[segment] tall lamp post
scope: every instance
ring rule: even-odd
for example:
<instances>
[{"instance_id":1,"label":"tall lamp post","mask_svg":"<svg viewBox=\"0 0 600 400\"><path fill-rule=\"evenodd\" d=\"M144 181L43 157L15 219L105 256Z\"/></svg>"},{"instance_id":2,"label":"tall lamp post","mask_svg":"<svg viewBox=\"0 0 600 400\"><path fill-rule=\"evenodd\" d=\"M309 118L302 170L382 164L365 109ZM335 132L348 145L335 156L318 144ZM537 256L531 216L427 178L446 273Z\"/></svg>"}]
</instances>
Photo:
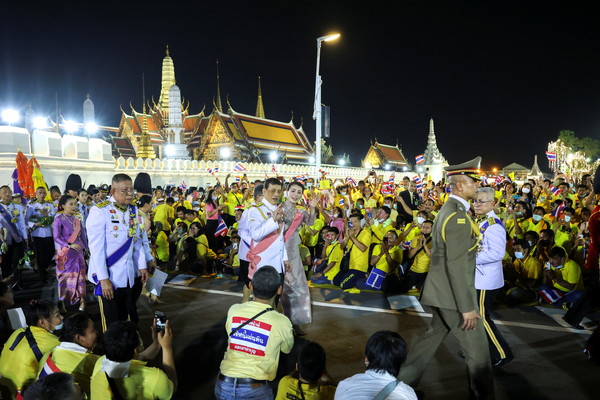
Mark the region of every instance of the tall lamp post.
<instances>
[{"instance_id":1,"label":"tall lamp post","mask_svg":"<svg viewBox=\"0 0 600 400\"><path fill-rule=\"evenodd\" d=\"M320 68L320 61L321 43L324 41L331 41L340 38L340 33L333 34L324 36L317 38L317 48L316 71L315 92L315 96L313 118L316 122L316 152L315 156L316 172L317 180L320 176L319 171L321 168L321 147L322 125L322 114L321 91L322 82L319 70Z\"/></svg>"}]
</instances>

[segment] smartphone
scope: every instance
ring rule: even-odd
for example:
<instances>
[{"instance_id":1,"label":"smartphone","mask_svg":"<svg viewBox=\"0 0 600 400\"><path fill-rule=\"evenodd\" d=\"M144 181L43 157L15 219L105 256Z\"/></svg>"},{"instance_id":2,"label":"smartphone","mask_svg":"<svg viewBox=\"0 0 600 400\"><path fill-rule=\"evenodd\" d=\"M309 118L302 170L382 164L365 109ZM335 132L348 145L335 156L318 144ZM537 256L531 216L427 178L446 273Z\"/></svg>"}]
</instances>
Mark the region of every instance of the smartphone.
<instances>
[{"instance_id":1,"label":"smartphone","mask_svg":"<svg viewBox=\"0 0 600 400\"><path fill-rule=\"evenodd\" d=\"M367 215L367 217L372 219L373 216L372 212L368 212Z\"/></svg>"},{"instance_id":2,"label":"smartphone","mask_svg":"<svg viewBox=\"0 0 600 400\"><path fill-rule=\"evenodd\" d=\"M233 250L234 249L238 249L238 243L234 243L236 242L232 243Z\"/></svg>"},{"instance_id":3,"label":"smartphone","mask_svg":"<svg viewBox=\"0 0 600 400\"><path fill-rule=\"evenodd\" d=\"M157 311L156 311L154 315L154 317L156 321L156 326L158 331L160 332L164 332L166 327L166 323L167 319L165 314L163 312Z\"/></svg>"},{"instance_id":4,"label":"smartphone","mask_svg":"<svg viewBox=\"0 0 600 400\"><path fill-rule=\"evenodd\" d=\"M352 222L348 222L348 228L353 228L353 223Z\"/></svg>"},{"instance_id":5,"label":"smartphone","mask_svg":"<svg viewBox=\"0 0 600 400\"><path fill-rule=\"evenodd\" d=\"M551 266L550 262L546 262L545 265L545 269L547 270L551 270Z\"/></svg>"}]
</instances>

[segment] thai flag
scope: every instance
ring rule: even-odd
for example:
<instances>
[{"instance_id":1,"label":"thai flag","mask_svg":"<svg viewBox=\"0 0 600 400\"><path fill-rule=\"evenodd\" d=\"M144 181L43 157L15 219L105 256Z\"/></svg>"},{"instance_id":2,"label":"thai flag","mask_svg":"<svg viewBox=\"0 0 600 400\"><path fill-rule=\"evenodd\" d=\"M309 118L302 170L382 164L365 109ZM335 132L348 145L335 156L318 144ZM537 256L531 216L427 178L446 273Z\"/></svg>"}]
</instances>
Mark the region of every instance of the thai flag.
<instances>
[{"instance_id":1,"label":"thai flag","mask_svg":"<svg viewBox=\"0 0 600 400\"><path fill-rule=\"evenodd\" d=\"M328 201L327 196L322 196L322 204L323 208L327 208L328 206Z\"/></svg>"},{"instance_id":2,"label":"thai flag","mask_svg":"<svg viewBox=\"0 0 600 400\"><path fill-rule=\"evenodd\" d=\"M237 172L246 171L246 167L241 163L238 163L234 166L233 171Z\"/></svg>"},{"instance_id":3,"label":"thai flag","mask_svg":"<svg viewBox=\"0 0 600 400\"><path fill-rule=\"evenodd\" d=\"M53 373L62 372L56 365L51 358L52 357L52 353L50 353L47 358L39 374L38 378L42 378Z\"/></svg>"},{"instance_id":4,"label":"thai flag","mask_svg":"<svg viewBox=\"0 0 600 400\"><path fill-rule=\"evenodd\" d=\"M236 182L240 182L241 181L241 177L237 176L236 175L235 180Z\"/></svg>"},{"instance_id":5,"label":"thai flag","mask_svg":"<svg viewBox=\"0 0 600 400\"><path fill-rule=\"evenodd\" d=\"M425 161L424 156L422 153L421 155L417 155L415 158L416 164L419 164L424 162Z\"/></svg>"},{"instance_id":6,"label":"thai flag","mask_svg":"<svg viewBox=\"0 0 600 400\"><path fill-rule=\"evenodd\" d=\"M540 289L539 292L541 296L547 303L552 304L554 303L564 296L563 293L560 292L554 289Z\"/></svg>"},{"instance_id":7,"label":"thai flag","mask_svg":"<svg viewBox=\"0 0 600 400\"><path fill-rule=\"evenodd\" d=\"M382 185L381 192L384 194L393 194L394 192L392 185L391 185L387 183Z\"/></svg>"},{"instance_id":8,"label":"thai flag","mask_svg":"<svg viewBox=\"0 0 600 400\"><path fill-rule=\"evenodd\" d=\"M560 189L555 187L552 185L551 184L549 188L550 190L553 194L554 195L558 195L560 193Z\"/></svg>"},{"instance_id":9,"label":"thai flag","mask_svg":"<svg viewBox=\"0 0 600 400\"><path fill-rule=\"evenodd\" d=\"M388 181L388 182L392 182L393 184L395 177L395 173L392 173L389 178Z\"/></svg>"},{"instance_id":10,"label":"thai flag","mask_svg":"<svg viewBox=\"0 0 600 400\"><path fill-rule=\"evenodd\" d=\"M322 174L327 174L327 172L325 170L321 169L320 168L318 172Z\"/></svg>"},{"instance_id":11,"label":"thai flag","mask_svg":"<svg viewBox=\"0 0 600 400\"><path fill-rule=\"evenodd\" d=\"M546 151L546 154L548 161L555 161L557 160L556 153L552 152Z\"/></svg>"},{"instance_id":12,"label":"thai flag","mask_svg":"<svg viewBox=\"0 0 600 400\"><path fill-rule=\"evenodd\" d=\"M304 180L304 176L300 175L298 176L297 176L293 179L298 182L302 182Z\"/></svg>"},{"instance_id":13,"label":"thai flag","mask_svg":"<svg viewBox=\"0 0 600 400\"><path fill-rule=\"evenodd\" d=\"M207 171L212 175L214 175L215 172L213 168L207 168Z\"/></svg>"},{"instance_id":14,"label":"thai flag","mask_svg":"<svg viewBox=\"0 0 600 400\"><path fill-rule=\"evenodd\" d=\"M564 213L565 204L563 201L561 204L557 206L551 214L553 217L561 219Z\"/></svg>"},{"instance_id":15,"label":"thai flag","mask_svg":"<svg viewBox=\"0 0 600 400\"><path fill-rule=\"evenodd\" d=\"M216 164L213 168L213 169L215 173L218 172L219 172L219 166L217 165Z\"/></svg>"},{"instance_id":16,"label":"thai flag","mask_svg":"<svg viewBox=\"0 0 600 400\"><path fill-rule=\"evenodd\" d=\"M309 199L305 193L303 193L303 199L306 205L307 204L308 206L309 202Z\"/></svg>"},{"instance_id":17,"label":"thai flag","mask_svg":"<svg viewBox=\"0 0 600 400\"><path fill-rule=\"evenodd\" d=\"M339 200L339 205L340 207L344 207L345 205L345 200L342 196Z\"/></svg>"},{"instance_id":18,"label":"thai flag","mask_svg":"<svg viewBox=\"0 0 600 400\"><path fill-rule=\"evenodd\" d=\"M412 177L414 178L412 179L416 182L417 188L417 190L420 191L422 190L422 182L419 176Z\"/></svg>"},{"instance_id":19,"label":"thai flag","mask_svg":"<svg viewBox=\"0 0 600 400\"><path fill-rule=\"evenodd\" d=\"M185 181L181 181L183 182L179 185L180 190L181 188L183 192L184 191L187 189L187 185L186 185Z\"/></svg>"},{"instance_id":20,"label":"thai flag","mask_svg":"<svg viewBox=\"0 0 600 400\"><path fill-rule=\"evenodd\" d=\"M228 228L221 216L219 214L218 221L218 225L214 235L216 237L220 236L224 236L227 234L228 230Z\"/></svg>"},{"instance_id":21,"label":"thai flag","mask_svg":"<svg viewBox=\"0 0 600 400\"><path fill-rule=\"evenodd\" d=\"M350 182L353 186L357 186L357 182L354 178L350 177L347 177L346 182L350 184Z\"/></svg>"},{"instance_id":22,"label":"thai flag","mask_svg":"<svg viewBox=\"0 0 600 400\"><path fill-rule=\"evenodd\" d=\"M503 182L504 178L501 176L496 176L495 179L495 183L497 184L501 184Z\"/></svg>"}]
</instances>

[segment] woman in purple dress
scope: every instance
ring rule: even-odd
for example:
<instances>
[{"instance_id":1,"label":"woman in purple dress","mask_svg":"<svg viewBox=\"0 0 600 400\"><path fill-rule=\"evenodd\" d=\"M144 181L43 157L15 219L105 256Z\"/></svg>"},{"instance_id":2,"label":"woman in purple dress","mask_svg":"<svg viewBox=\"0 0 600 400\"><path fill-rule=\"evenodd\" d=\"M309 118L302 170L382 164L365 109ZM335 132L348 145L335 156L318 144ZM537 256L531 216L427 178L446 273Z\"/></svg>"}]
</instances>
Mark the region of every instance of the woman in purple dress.
<instances>
[{"instance_id":1,"label":"woman in purple dress","mask_svg":"<svg viewBox=\"0 0 600 400\"><path fill-rule=\"evenodd\" d=\"M53 229L56 252L56 268L58 284L58 297L64 308L65 301L72 305L79 302L81 311L85 310L86 280L86 265L84 257L84 252L88 250L87 236L78 211L76 199L68 195L63 195L59 201L59 211L54 218Z\"/></svg>"}]
</instances>

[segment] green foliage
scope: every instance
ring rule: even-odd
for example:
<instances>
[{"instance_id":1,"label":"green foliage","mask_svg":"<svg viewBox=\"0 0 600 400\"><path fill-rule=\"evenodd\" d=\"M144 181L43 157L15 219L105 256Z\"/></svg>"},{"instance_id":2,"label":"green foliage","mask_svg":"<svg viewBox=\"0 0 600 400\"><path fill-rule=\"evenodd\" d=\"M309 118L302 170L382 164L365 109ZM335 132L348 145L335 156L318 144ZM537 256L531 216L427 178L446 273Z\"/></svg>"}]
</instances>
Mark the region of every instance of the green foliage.
<instances>
[{"instance_id":1,"label":"green foliage","mask_svg":"<svg viewBox=\"0 0 600 400\"><path fill-rule=\"evenodd\" d=\"M573 152L580 151L584 153L587 158L596 159L600 154L600 141L592 138L587 137L583 138L578 138L573 131L567 130L561 130L558 134L558 139L562 140L565 146L569 147Z\"/></svg>"}]
</instances>

